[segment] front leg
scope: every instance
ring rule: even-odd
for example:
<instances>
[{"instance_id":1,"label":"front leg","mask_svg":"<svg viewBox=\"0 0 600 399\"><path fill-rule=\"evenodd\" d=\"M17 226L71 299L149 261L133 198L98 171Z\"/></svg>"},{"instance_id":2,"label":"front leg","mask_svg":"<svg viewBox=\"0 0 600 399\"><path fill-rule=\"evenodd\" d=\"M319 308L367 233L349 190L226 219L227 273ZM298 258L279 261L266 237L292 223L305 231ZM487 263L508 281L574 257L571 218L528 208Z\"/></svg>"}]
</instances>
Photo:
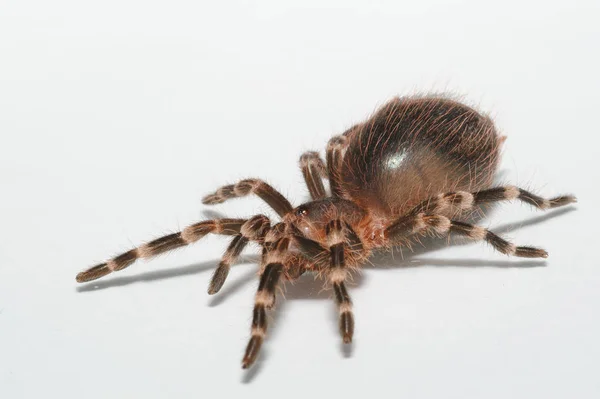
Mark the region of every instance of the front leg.
<instances>
[{"instance_id":1,"label":"front leg","mask_svg":"<svg viewBox=\"0 0 600 399\"><path fill-rule=\"evenodd\" d=\"M289 201L280 193L267 183L259 179L246 179L234 184L221 187L214 193L204 197L202 201L204 205L211 205L223 203L229 199L243 197L254 193L264 201L282 217L292 210L293 208Z\"/></svg>"},{"instance_id":2,"label":"front leg","mask_svg":"<svg viewBox=\"0 0 600 399\"><path fill-rule=\"evenodd\" d=\"M336 218L326 226L326 247L315 241L297 234L293 235L294 241L301 254L306 258L313 269L325 274L334 291L334 296L339 312L339 327L344 343L350 343L353 337L354 329L354 319L352 309L352 302L347 290L345 283L348 273L349 262L355 264L367 258L369 252L364 246L362 241L350 225Z\"/></svg>"},{"instance_id":3,"label":"front leg","mask_svg":"<svg viewBox=\"0 0 600 399\"><path fill-rule=\"evenodd\" d=\"M327 273L328 279L332 286L336 303L339 311L339 329L344 343L351 343L354 331L354 318L352 310L352 302L347 290L345 283L347 275L346 253L348 249L347 241L347 235L354 235L350 226L344 224L341 220L337 219L329 223L326 228L327 242L330 254L330 265Z\"/></svg>"},{"instance_id":4,"label":"front leg","mask_svg":"<svg viewBox=\"0 0 600 399\"><path fill-rule=\"evenodd\" d=\"M237 259L248 243L252 241L262 245L266 234L270 229L270 222L267 216L262 215L258 215L244 222L240 229L240 233L234 236L224 254L220 262L218 267L213 274L208 290L208 294L212 295L217 293L222 287L228 275L231 266Z\"/></svg>"},{"instance_id":5,"label":"front leg","mask_svg":"<svg viewBox=\"0 0 600 399\"><path fill-rule=\"evenodd\" d=\"M267 250L263 256L263 263L265 266L262 270L259 284L255 299L252 322L251 333L251 337L247 345L242 362L242 368L246 369L254 363L258 356L267 331L267 317L266 310L273 307L275 302L275 292L284 271L284 263L290 242L289 238L284 237L275 242L271 250Z\"/></svg>"}]
</instances>

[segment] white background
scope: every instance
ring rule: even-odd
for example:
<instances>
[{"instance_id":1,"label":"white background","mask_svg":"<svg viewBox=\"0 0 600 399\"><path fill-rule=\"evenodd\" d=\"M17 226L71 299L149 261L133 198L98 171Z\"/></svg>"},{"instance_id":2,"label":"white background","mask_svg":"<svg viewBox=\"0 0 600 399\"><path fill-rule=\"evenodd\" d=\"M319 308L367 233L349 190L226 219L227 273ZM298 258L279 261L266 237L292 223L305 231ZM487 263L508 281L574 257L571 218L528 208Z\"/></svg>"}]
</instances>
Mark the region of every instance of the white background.
<instances>
[{"instance_id":1,"label":"white background","mask_svg":"<svg viewBox=\"0 0 600 399\"><path fill-rule=\"evenodd\" d=\"M228 2L108 0L100 2L19 0L0 2L0 398L80 397L89 398L287 397L510 398L600 398L600 268L597 249L598 149L600 6L599 1L296 1L242 1ZM213 209L201 205L200 199L223 184L245 177L262 177L298 204L308 198L296 163L303 150L323 149L329 137L360 121L393 95L434 90L456 93L493 116L507 140L498 181L515 183L547 196L571 192L581 199L577 206L545 214L518 203L500 205L481 223L521 244L538 245L550 251L548 261L509 259L480 243L418 251L375 260L351 286L357 324L353 349L341 348L333 300L310 275L286 290L286 301L280 300L260 361L250 372L241 371L240 362L248 337L256 280L255 248L247 252L245 262L234 267L220 295L208 297L205 287L228 240L217 236L149 262L140 261L128 269L88 285L76 285L75 273L145 241L214 215L245 216L270 210L257 199L236 200Z\"/></svg>"}]
</instances>

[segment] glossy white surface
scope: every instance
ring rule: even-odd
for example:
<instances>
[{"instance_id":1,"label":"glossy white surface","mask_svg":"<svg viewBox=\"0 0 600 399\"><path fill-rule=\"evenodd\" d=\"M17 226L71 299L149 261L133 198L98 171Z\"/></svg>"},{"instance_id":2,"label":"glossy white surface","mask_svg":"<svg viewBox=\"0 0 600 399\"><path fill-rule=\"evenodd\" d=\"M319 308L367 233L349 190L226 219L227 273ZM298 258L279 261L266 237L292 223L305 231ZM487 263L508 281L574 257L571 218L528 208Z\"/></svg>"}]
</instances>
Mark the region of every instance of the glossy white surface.
<instances>
[{"instance_id":1,"label":"glossy white surface","mask_svg":"<svg viewBox=\"0 0 600 399\"><path fill-rule=\"evenodd\" d=\"M0 12L0 398L78 397L93 398L283 397L512 398L599 398L600 270L597 247L599 159L598 143L600 8L598 1L560 2L399 1L350 1L252 2L144 1L125 0L96 2L2 1ZM356 333L352 351L341 348L333 301L310 276L287 288L286 301L280 300L259 365L246 373L239 366L248 337L256 281L253 251L246 251L246 263L234 267L220 295L207 297L207 282L228 240L211 237L194 246L132 267L86 286L73 281L79 271L139 243L213 215L245 216L270 210L257 199L237 200L210 209L200 199L221 185L246 177L264 177L297 204L307 197L296 162L304 150L324 148L328 138L362 119L393 95L432 90L454 92L493 115L501 131L508 136L499 178L548 196L571 191L581 199L576 207L544 214L517 203L498 206L482 223L517 243L543 246L551 254L546 262L509 259L477 243L384 258L358 276L350 290L355 305Z\"/></svg>"}]
</instances>

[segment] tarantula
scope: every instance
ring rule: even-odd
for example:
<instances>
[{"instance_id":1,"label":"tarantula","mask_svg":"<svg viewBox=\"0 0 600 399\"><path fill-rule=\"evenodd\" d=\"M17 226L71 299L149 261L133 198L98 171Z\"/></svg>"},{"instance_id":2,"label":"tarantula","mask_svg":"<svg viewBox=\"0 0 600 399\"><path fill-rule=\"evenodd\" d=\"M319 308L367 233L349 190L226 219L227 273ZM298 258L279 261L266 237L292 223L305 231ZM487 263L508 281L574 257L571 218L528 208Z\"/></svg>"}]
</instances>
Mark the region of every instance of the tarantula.
<instances>
[{"instance_id":1,"label":"tarantula","mask_svg":"<svg viewBox=\"0 0 600 399\"><path fill-rule=\"evenodd\" d=\"M451 233L486 242L503 254L529 258L547 258L547 252L542 249L515 245L484 228L466 223L463 217L482 204L517 199L543 210L562 206L576 201L575 197L567 195L546 199L514 186L490 187L498 165L500 148L504 138L499 136L490 118L459 102L442 96L396 97L381 107L368 119L329 141L324 162L316 151L301 155L300 165L312 201L294 208L288 200L270 185L259 179L249 179L225 186L203 199L203 204L219 204L229 199L255 194L271 206L282 220L274 225L264 214L245 219L225 219L207 220L188 226L179 232L156 239L78 274L76 280L80 282L91 281L127 267L140 258L148 258L195 242L210 233L234 236L209 283L208 294L215 294L222 288L232 264L250 241L262 246L259 284L255 299L250 339L242 361L243 369L255 363L267 331L266 310L274 306L276 289L281 280L294 280L306 272L314 272L326 278L333 291L339 314L339 328L344 344L352 341L354 326L352 302L345 283L351 269L361 267L375 249L390 249L394 246L409 245L412 239L427 234L445 236ZM325 189L323 179L329 180L330 194Z\"/></svg>"}]
</instances>

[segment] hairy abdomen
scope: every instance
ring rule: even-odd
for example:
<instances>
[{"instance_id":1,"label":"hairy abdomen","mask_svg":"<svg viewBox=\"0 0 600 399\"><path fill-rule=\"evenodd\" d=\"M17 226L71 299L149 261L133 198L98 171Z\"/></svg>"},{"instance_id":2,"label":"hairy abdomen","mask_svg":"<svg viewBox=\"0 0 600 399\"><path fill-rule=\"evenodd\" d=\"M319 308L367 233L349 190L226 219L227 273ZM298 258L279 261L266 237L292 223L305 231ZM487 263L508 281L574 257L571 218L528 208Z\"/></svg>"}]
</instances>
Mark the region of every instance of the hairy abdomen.
<instances>
[{"instance_id":1,"label":"hairy abdomen","mask_svg":"<svg viewBox=\"0 0 600 399\"><path fill-rule=\"evenodd\" d=\"M382 216L399 215L423 200L440 193L459 190L472 191L490 186L495 173L499 158L500 139L491 120L468 106L446 98L438 97L405 97L392 100L378 110L370 119L346 132L349 144L343 160L342 175L344 188L356 202Z\"/></svg>"}]
</instances>

